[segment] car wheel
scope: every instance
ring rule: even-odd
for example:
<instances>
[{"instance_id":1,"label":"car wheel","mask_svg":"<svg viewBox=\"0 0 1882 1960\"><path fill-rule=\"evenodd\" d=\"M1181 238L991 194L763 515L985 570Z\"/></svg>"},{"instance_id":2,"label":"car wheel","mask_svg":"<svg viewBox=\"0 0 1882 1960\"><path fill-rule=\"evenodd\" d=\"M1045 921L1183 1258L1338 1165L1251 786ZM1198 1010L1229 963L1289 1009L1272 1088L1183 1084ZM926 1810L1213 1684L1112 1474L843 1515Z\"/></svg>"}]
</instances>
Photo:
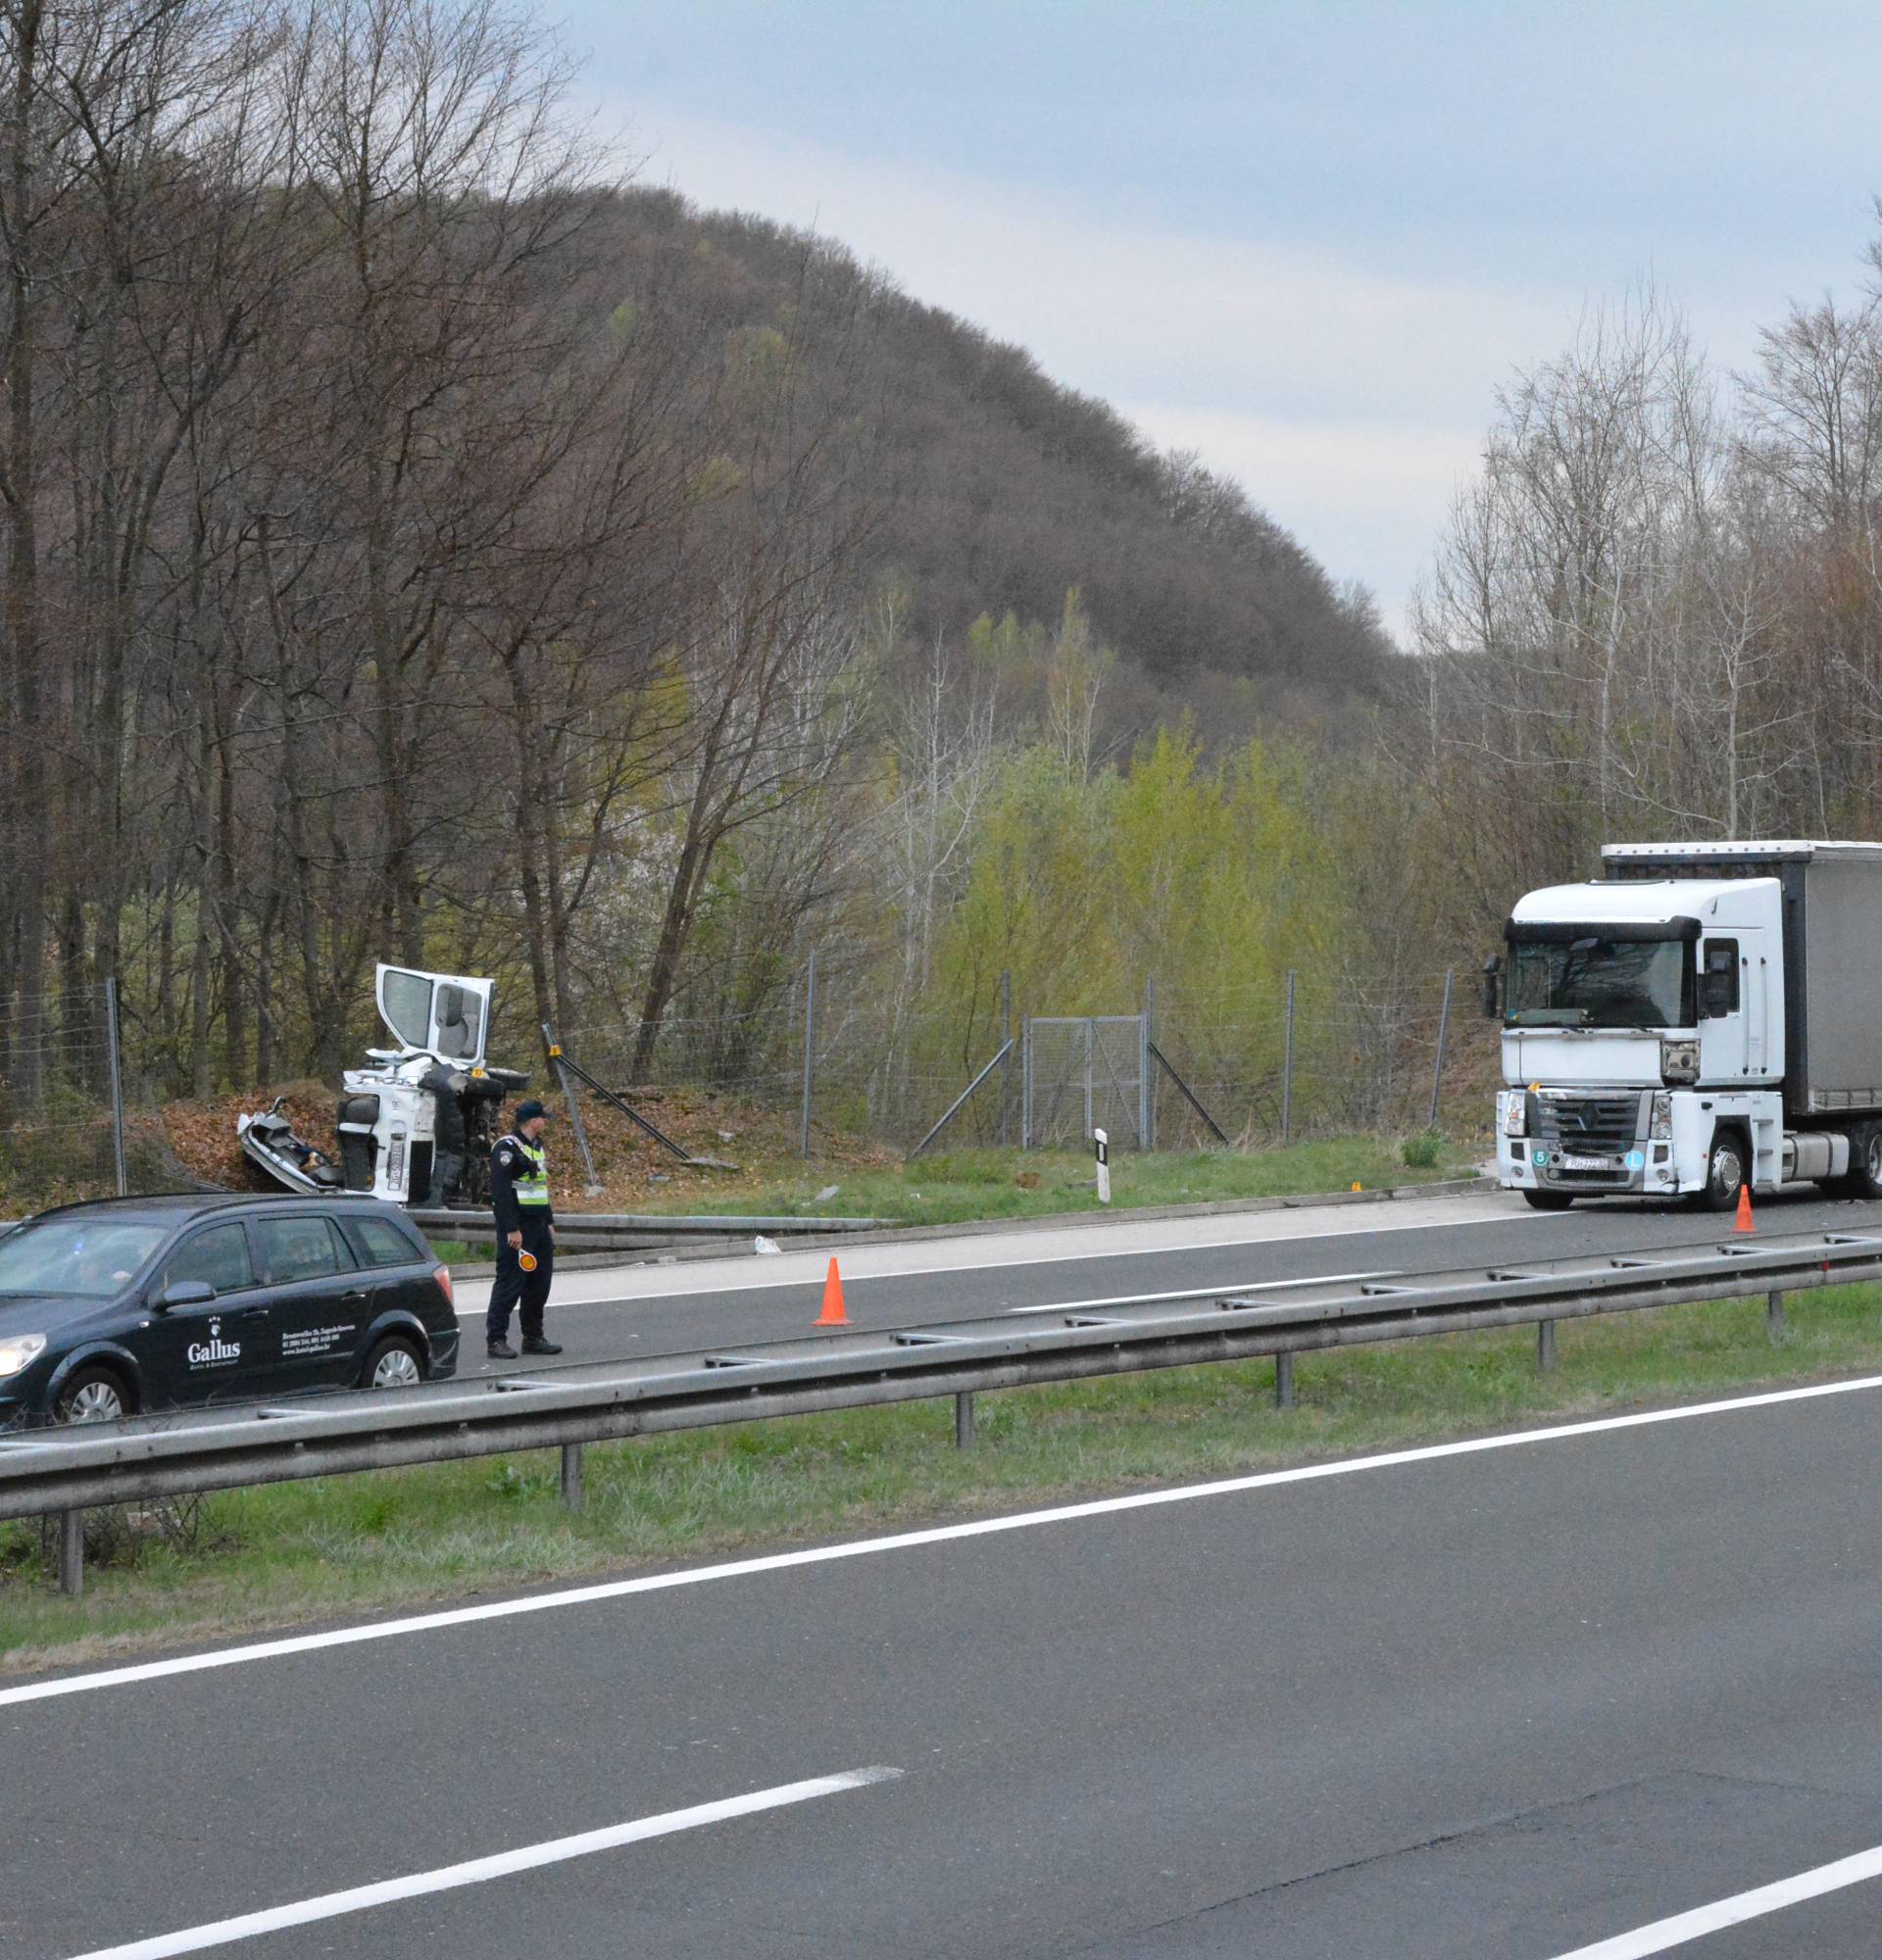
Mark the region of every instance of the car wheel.
<instances>
[{"instance_id":1,"label":"car wheel","mask_svg":"<svg viewBox=\"0 0 1882 1960\"><path fill-rule=\"evenodd\" d=\"M53 1419L60 1424L78 1424L120 1419L134 1412L134 1402L120 1375L107 1366L97 1365L78 1368L63 1385L54 1402Z\"/></svg>"},{"instance_id":2,"label":"car wheel","mask_svg":"<svg viewBox=\"0 0 1882 1960\"><path fill-rule=\"evenodd\" d=\"M414 1345L405 1337L389 1336L374 1345L361 1372L360 1387L371 1389L399 1389L417 1387L423 1379L423 1367Z\"/></svg>"},{"instance_id":3,"label":"car wheel","mask_svg":"<svg viewBox=\"0 0 1882 1960\"><path fill-rule=\"evenodd\" d=\"M1735 1209L1746 1179L1745 1147L1738 1133L1730 1129L1715 1132L1709 1152L1706 1186L1699 1197L1703 1207L1713 1212L1728 1212Z\"/></svg>"},{"instance_id":4,"label":"car wheel","mask_svg":"<svg viewBox=\"0 0 1882 1960\"><path fill-rule=\"evenodd\" d=\"M1529 1206L1540 1211L1559 1212L1567 1210L1574 1201L1572 1194L1524 1187L1522 1196Z\"/></svg>"}]
</instances>

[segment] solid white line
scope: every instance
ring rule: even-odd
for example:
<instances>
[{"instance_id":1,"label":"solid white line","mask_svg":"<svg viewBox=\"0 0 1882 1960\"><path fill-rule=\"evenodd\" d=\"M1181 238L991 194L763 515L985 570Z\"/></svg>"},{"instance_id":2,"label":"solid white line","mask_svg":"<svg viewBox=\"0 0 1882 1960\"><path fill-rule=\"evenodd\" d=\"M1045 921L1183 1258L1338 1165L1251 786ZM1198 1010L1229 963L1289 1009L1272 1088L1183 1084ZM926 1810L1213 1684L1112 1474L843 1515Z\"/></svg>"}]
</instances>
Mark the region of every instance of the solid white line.
<instances>
[{"instance_id":1,"label":"solid white line","mask_svg":"<svg viewBox=\"0 0 1882 1960\"><path fill-rule=\"evenodd\" d=\"M159 1960L422 1895L477 1884L672 1834L791 1805L901 1777L902 1771L888 1767L870 1767L786 1785L653 1816L401 1878L389 1880L75 1956L74 1960Z\"/></svg>"},{"instance_id":2,"label":"solid white line","mask_svg":"<svg viewBox=\"0 0 1882 1960\"><path fill-rule=\"evenodd\" d=\"M0 1707L246 1663L613 1599L1191 1501L1654 1426L1882 1389L1882 1375L1458 1442L1250 1475L1213 1483L1149 1492L658 1574L322 1632L0 1689Z\"/></svg>"},{"instance_id":3,"label":"solid white line","mask_svg":"<svg viewBox=\"0 0 1882 1960\"><path fill-rule=\"evenodd\" d=\"M1238 1282L1205 1288L1043 1304L1005 1310L1011 1315L1047 1314L1143 1302L1157 1302L1214 1297L1226 1294L1265 1294L1288 1289L1388 1277L1398 1269L1381 1269L1373 1271L1311 1276L1275 1282Z\"/></svg>"},{"instance_id":4,"label":"solid white line","mask_svg":"<svg viewBox=\"0 0 1882 1960\"><path fill-rule=\"evenodd\" d=\"M1722 1930L1882 1876L1881 1846L1660 1921L1559 1956L1557 1960L1641 1960Z\"/></svg>"}]
</instances>

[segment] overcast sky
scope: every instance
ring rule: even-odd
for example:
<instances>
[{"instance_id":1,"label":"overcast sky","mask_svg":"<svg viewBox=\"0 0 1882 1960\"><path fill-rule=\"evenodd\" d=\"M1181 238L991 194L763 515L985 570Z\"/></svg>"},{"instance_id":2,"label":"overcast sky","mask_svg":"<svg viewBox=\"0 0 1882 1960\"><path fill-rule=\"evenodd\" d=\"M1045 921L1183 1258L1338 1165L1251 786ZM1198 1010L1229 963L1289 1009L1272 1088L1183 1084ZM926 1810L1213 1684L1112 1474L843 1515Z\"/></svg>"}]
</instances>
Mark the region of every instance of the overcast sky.
<instances>
[{"instance_id":1,"label":"overcast sky","mask_svg":"<svg viewBox=\"0 0 1882 1960\"><path fill-rule=\"evenodd\" d=\"M1584 307L1647 278L1681 305L1721 368L1743 368L1789 301L1858 290L1882 179L1874 94L1882 66L1882 9L1822 0L1804 10L1713 0L1707 4L1332 4L1332 0L1041 0L1005 6L959 0L570 0L559 10L600 121L642 159L641 180L670 184L701 205L752 210L839 239L912 292L1030 349L1053 377L1107 398L1162 444L1196 448L1312 549L1334 576L1367 583L1395 627L1479 445L1498 382L1560 350Z\"/></svg>"}]
</instances>

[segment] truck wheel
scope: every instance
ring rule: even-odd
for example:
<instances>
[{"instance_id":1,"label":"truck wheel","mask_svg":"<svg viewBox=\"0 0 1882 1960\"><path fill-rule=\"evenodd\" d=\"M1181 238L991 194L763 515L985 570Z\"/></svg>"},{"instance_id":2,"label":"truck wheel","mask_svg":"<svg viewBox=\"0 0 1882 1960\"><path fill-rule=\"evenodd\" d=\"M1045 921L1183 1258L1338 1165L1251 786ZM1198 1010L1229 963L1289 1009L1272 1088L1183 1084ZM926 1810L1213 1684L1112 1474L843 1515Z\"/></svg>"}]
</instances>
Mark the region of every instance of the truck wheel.
<instances>
[{"instance_id":1,"label":"truck wheel","mask_svg":"<svg viewBox=\"0 0 1882 1960\"><path fill-rule=\"evenodd\" d=\"M1567 1210L1574 1202L1572 1194L1523 1187L1522 1196L1529 1206L1540 1211L1559 1212Z\"/></svg>"},{"instance_id":2,"label":"truck wheel","mask_svg":"<svg viewBox=\"0 0 1882 1960\"><path fill-rule=\"evenodd\" d=\"M1729 1128L1715 1131L1709 1155L1707 1182L1699 1200L1703 1207L1713 1212L1728 1212L1734 1210L1746 1179L1745 1146L1739 1133Z\"/></svg>"},{"instance_id":3,"label":"truck wheel","mask_svg":"<svg viewBox=\"0 0 1882 1960\"><path fill-rule=\"evenodd\" d=\"M1851 1167L1844 1189L1847 1196L1867 1200L1882 1199L1882 1125L1868 1125L1852 1137Z\"/></svg>"}]
</instances>

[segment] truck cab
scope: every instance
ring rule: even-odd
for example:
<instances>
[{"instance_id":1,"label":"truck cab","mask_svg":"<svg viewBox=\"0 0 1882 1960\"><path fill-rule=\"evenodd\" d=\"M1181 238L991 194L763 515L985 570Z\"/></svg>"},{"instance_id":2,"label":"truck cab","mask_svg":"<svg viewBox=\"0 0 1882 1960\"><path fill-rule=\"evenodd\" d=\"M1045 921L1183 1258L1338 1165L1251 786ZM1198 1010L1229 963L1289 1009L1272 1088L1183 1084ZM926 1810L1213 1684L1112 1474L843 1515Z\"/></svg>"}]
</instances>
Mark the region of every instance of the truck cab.
<instances>
[{"instance_id":1,"label":"truck cab","mask_svg":"<svg viewBox=\"0 0 1882 1960\"><path fill-rule=\"evenodd\" d=\"M1620 1194L1695 1197L1719 1209L1735 1204L1742 1186L1764 1193L1803 1180L1882 1196L1882 845L1803 843L1610 846L1604 853L1604 879L1532 891L1517 903L1505 926L1506 954L1490 962L1486 1004L1502 1019L1503 1078L1496 1122L1499 1181L1542 1209L1562 1209L1577 1198Z\"/></svg>"},{"instance_id":2,"label":"truck cab","mask_svg":"<svg viewBox=\"0 0 1882 1960\"><path fill-rule=\"evenodd\" d=\"M526 1073L487 1065L485 1052L494 994L493 981L380 964L376 973L376 999L381 1021L397 1047L368 1049L369 1067L345 1071L335 1120L336 1154L299 1138L277 1107L238 1118L237 1132L244 1154L276 1184L305 1193L359 1192L397 1203L467 1208L488 1200L488 1155L504 1102L528 1085Z\"/></svg>"}]
</instances>

